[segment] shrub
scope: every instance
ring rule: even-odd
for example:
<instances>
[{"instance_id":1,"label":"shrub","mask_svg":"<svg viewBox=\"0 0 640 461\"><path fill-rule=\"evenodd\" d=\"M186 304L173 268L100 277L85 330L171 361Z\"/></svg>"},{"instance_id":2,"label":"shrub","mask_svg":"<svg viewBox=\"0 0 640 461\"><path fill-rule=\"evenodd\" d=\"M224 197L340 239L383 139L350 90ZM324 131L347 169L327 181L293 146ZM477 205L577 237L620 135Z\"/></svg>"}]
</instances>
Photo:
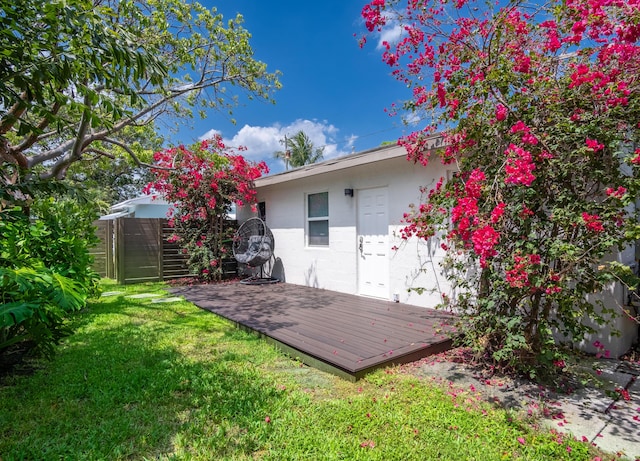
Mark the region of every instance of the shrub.
<instances>
[{"instance_id":1,"label":"shrub","mask_svg":"<svg viewBox=\"0 0 640 461\"><path fill-rule=\"evenodd\" d=\"M597 310L585 298L620 276L618 266L602 262L605 257L635 242L640 235L634 203L640 191L640 86L637 77L640 52L640 12L636 3L576 0L534 4L511 2L491 4L474 0L448 1L374 0L362 10L370 32L393 28L404 31L396 43L382 42L383 59L403 85L411 86L413 98L405 104L413 119L427 120L423 128L398 141L407 148L409 160L426 164L438 157L429 146L429 136L444 131L445 147L438 152L441 161L454 171L449 181L439 183L428 193L427 200L406 217L405 237L440 239L449 255L451 281L457 292L446 300L464 315L466 339L498 362L525 367L535 373L538 361L553 362L554 330L578 340L594 330L583 321L588 318L600 326L622 311Z\"/></svg>"},{"instance_id":2,"label":"shrub","mask_svg":"<svg viewBox=\"0 0 640 461\"><path fill-rule=\"evenodd\" d=\"M91 223L95 217L91 205L68 198L57 199L35 199L31 209L16 207L0 210L0 312L0 352L21 341L33 341L36 350L49 358L53 353L55 344L63 337L71 333L66 321L69 314L82 308L89 296L98 294L99 277L91 268L92 259L89 253L90 246L96 242L95 231ZM30 217L25 213L30 210Z\"/></svg>"},{"instance_id":3,"label":"shrub","mask_svg":"<svg viewBox=\"0 0 640 461\"><path fill-rule=\"evenodd\" d=\"M144 189L146 193L157 192L174 205L169 222L176 232L171 238L179 244L189 255L188 264L191 272L206 281L219 280L223 277L223 261L231 256L233 230L227 222L227 215L234 203L239 206L248 205L255 206L256 193L252 182L269 170L264 162L257 164L246 161L244 157L231 151L225 147L220 138L216 138L189 147L180 146L155 153L154 160L159 168L153 170L157 178Z\"/></svg>"}]
</instances>

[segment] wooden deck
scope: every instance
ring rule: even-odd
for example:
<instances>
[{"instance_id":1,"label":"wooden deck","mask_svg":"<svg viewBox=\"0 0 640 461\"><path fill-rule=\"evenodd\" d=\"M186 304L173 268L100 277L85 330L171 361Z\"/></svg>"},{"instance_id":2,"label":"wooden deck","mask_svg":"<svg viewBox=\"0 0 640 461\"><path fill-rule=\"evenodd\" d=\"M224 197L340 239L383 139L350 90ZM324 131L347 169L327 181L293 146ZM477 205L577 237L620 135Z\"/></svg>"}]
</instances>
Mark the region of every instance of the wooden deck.
<instances>
[{"instance_id":1,"label":"wooden deck","mask_svg":"<svg viewBox=\"0 0 640 461\"><path fill-rule=\"evenodd\" d=\"M201 308L230 320L239 326L257 332L275 343L285 352L309 365L334 373L351 380L357 380L372 370L390 365L410 362L451 348L451 341L447 335L454 317L445 312L319 289L283 283L267 285L246 285L234 283L229 284L189 286L172 289L173 294L181 295Z\"/></svg>"}]
</instances>

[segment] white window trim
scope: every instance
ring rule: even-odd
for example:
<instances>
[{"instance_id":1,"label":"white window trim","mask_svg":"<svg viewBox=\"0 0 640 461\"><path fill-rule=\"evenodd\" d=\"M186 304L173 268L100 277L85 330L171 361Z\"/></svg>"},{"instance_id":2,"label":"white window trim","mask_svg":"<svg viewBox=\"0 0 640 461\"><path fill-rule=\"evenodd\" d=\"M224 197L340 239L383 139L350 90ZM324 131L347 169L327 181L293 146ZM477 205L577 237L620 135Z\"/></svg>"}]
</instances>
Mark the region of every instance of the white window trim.
<instances>
[{"instance_id":1,"label":"white window trim","mask_svg":"<svg viewBox=\"0 0 640 461\"><path fill-rule=\"evenodd\" d=\"M326 244L310 244L310 238L309 223L312 222L326 221L329 234L330 235L329 229L329 224L330 220L329 215L330 214L329 209L330 206L329 201L329 190L320 190L322 191L310 192L306 193L304 198L305 202L305 247L308 248L319 249L328 248L330 244L330 236ZM313 217L309 217L309 197L313 195L322 194L327 193L327 209L329 213L327 216Z\"/></svg>"}]
</instances>

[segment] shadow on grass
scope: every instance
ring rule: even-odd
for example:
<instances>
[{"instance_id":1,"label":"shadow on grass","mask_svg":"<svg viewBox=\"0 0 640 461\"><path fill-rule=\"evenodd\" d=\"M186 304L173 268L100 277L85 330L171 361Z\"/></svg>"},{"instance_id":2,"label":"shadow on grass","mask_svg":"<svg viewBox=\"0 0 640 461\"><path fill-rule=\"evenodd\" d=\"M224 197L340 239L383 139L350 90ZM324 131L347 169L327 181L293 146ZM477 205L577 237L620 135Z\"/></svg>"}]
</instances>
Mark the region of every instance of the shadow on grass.
<instances>
[{"instance_id":1,"label":"shadow on grass","mask_svg":"<svg viewBox=\"0 0 640 461\"><path fill-rule=\"evenodd\" d=\"M26 378L18 378L10 385L0 388L0 398L4 407L0 413L0 452L4 459L106 459L207 456L211 459L248 455L259 449L260 441L269 429L264 417L280 402L281 394L263 374L249 363L247 355L230 349L228 330L234 328L224 323L200 320L200 316L212 317L199 309L180 306L164 308L155 321L148 318L150 305L138 306L147 310L147 315L136 315L134 302L124 310L107 301L77 320L78 332L67 341L57 357L42 371ZM99 317L117 313L118 321L111 325ZM186 342L199 353L191 355L183 351ZM173 317L171 310L182 313ZM240 339L232 332L232 339Z\"/></svg>"}]
</instances>

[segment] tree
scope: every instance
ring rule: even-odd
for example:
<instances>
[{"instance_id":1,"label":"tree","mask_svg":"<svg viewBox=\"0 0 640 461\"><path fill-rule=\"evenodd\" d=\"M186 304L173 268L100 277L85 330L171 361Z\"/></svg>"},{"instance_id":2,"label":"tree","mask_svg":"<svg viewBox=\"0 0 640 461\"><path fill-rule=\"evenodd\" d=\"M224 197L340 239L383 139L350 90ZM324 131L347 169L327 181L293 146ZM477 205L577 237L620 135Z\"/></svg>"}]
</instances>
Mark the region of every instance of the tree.
<instances>
[{"instance_id":1,"label":"tree","mask_svg":"<svg viewBox=\"0 0 640 461\"><path fill-rule=\"evenodd\" d=\"M533 373L537 361L550 364L554 359L554 329L578 341L594 330L583 321L586 317L601 325L611 316L630 313L595 309L585 297L630 271L603 259L640 238L634 202L640 190L639 172L640 164L640 73L640 3L636 0L570 0L531 4L520 1L497 3L461 0L395 1L374 0L362 9L368 31L379 31L392 24L404 32L398 43L383 43L383 60L391 67L396 78L411 88L413 97L403 105L416 118L427 118L427 126L400 140L407 150L409 159L426 165L436 154L427 147L428 136L443 131L446 147L437 152L442 161L458 171L450 181L441 180L428 192L425 202L408 213L404 238L440 239L448 255L455 295L443 301L463 315L466 339L498 363L527 367Z\"/></svg>"},{"instance_id":2,"label":"tree","mask_svg":"<svg viewBox=\"0 0 640 461\"><path fill-rule=\"evenodd\" d=\"M303 131L299 131L291 138L285 137L284 143L285 147L285 151L279 151L274 154L275 158L284 160L287 171L290 165L295 168L302 166L315 163L323 159L324 147L315 148L308 136Z\"/></svg>"},{"instance_id":3,"label":"tree","mask_svg":"<svg viewBox=\"0 0 640 461\"><path fill-rule=\"evenodd\" d=\"M90 156L110 157L123 150L138 164L143 164L129 144L124 134L127 128L147 125L164 117L189 117L194 109L202 111L209 108L230 112L237 96L233 91L244 92L250 97L270 99L271 91L279 87L276 74L268 73L264 64L254 59L247 30L243 29L241 15L227 22L213 9L209 10L198 3L181 0L52 0L45 2L33 0L18 0L3 8L0 17L0 116L0 181L5 188L16 189L35 179L63 179L72 164Z\"/></svg>"},{"instance_id":4,"label":"tree","mask_svg":"<svg viewBox=\"0 0 640 461\"><path fill-rule=\"evenodd\" d=\"M177 242L189 256L188 264L191 272L202 280L208 281L221 279L223 275L223 260L231 257L233 230L227 223L227 216L233 204L255 206L256 194L253 181L269 171L264 161L257 164L245 161L244 157L225 147L220 136L189 147L181 146L164 150L153 155L156 167L152 171L156 177L145 189L145 193L158 193L175 206L168 224L176 230L171 240Z\"/></svg>"},{"instance_id":5,"label":"tree","mask_svg":"<svg viewBox=\"0 0 640 461\"><path fill-rule=\"evenodd\" d=\"M93 201L104 205L100 212L107 211L110 205L124 201L139 196L143 188L153 179L153 175L148 167L140 165L120 147L114 146L110 152L98 147L106 153L102 154L85 155L80 161L72 163L68 171L66 180L86 194L90 194ZM148 125L125 128L120 135L124 144L135 153L137 159L145 164L153 163L153 154L162 148L164 138L157 135L155 125ZM95 145L100 146L101 142Z\"/></svg>"},{"instance_id":6,"label":"tree","mask_svg":"<svg viewBox=\"0 0 640 461\"><path fill-rule=\"evenodd\" d=\"M94 237L95 202L66 201L69 186L60 180L66 177L81 183L82 189L92 188L91 199L110 200L123 190L109 185L109 192L96 193L97 187L130 173L129 158L138 166L151 166L146 159L159 146L154 124L168 118L177 120L208 109L230 112L239 95L270 100L272 91L279 87L276 74L266 72L266 65L255 59L240 15L226 22L214 9L184 0L4 0L0 12L0 231L0 349L23 339L35 339L47 352L66 330L65 313L82 307L87 296L94 294L98 275L90 270L91 258L88 251ZM103 175L99 167L110 172Z\"/></svg>"}]
</instances>

